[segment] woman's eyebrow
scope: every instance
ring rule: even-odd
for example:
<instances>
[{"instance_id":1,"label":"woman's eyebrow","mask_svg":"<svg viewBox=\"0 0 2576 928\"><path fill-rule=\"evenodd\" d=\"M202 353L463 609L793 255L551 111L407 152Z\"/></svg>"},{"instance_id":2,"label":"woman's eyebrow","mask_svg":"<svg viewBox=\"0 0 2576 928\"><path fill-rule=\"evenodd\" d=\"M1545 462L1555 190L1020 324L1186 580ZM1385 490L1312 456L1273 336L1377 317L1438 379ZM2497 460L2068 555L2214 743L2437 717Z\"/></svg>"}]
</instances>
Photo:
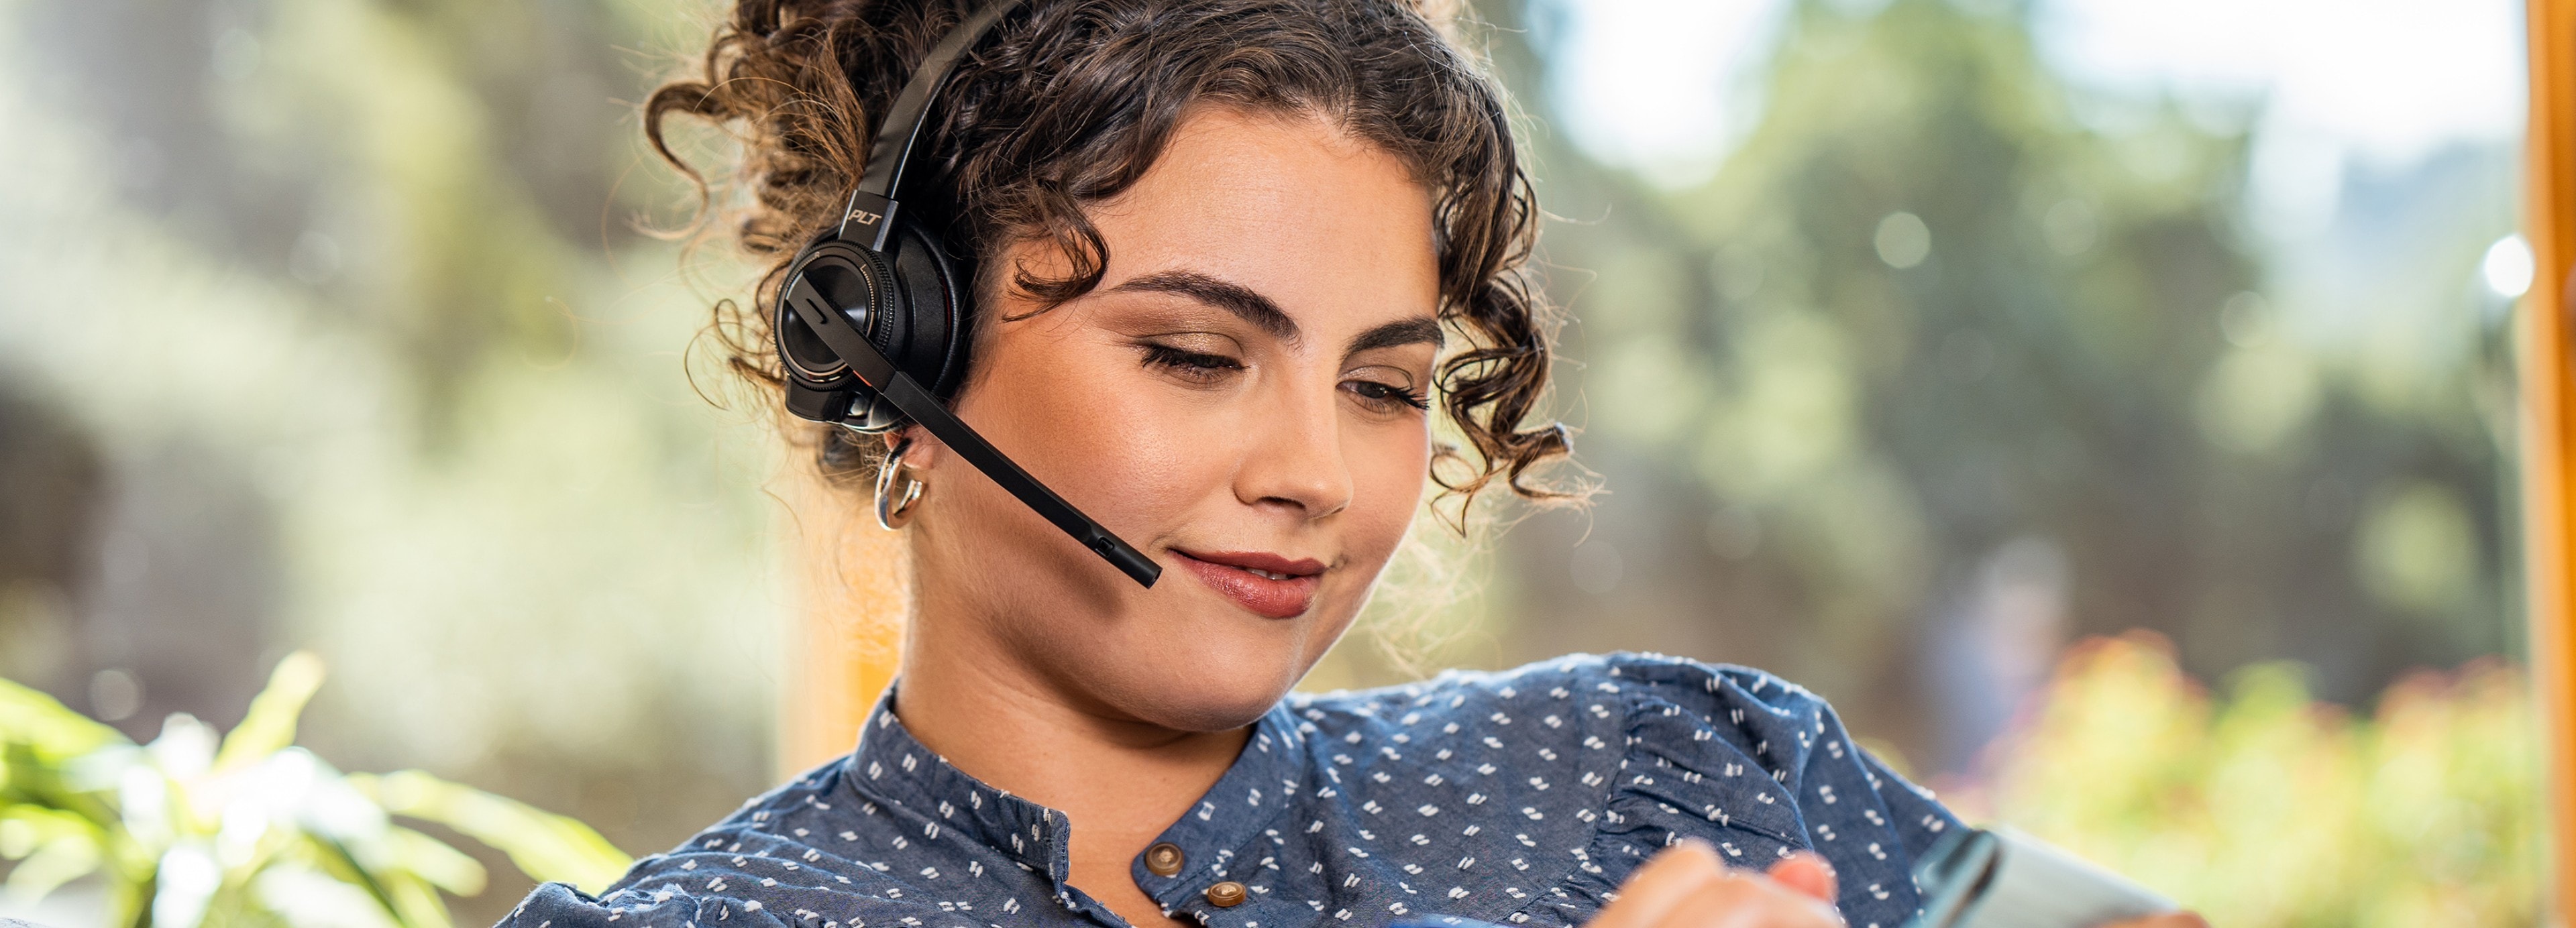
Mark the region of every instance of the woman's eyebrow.
<instances>
[{"instance_id":1,"label":"woman's eyebrow","mask_svg":"<svg viewBox=\"0 0 2576 928\"><path fill-rule=\"evenodd\" d=\"M1296 322L1267 297L1243 285L1202 273L1185 270L1167 270L1135 277L1110 288L1108 292L1132 291L1169 293L1184 296L1229 312L1283 341L1294 342L1299 339L1300 330Z\"/></svg>"},{"instance_id":2,"label":"woman's eyebrow","mask_svg":"<svg viewBox=\"0 0 2576 928\"><path fill-rule=\"evenodd\" d=\"M1427 343L1437 349L1445 343L1440 324L1432 317L1416 317L1383 324L1365 331L1353 340L1347 354L1354 354L1377 349L1406 345Z\"/></svg>"}]
</instances>

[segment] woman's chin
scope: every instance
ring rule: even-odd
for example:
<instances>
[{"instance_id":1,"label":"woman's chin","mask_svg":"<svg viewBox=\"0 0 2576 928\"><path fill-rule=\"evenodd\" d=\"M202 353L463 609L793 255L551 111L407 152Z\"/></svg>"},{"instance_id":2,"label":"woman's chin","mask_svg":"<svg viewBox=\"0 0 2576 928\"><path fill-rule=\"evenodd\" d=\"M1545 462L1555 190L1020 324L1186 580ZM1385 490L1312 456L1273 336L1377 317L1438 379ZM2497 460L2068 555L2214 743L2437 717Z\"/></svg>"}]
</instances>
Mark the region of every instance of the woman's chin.
<instances>
[{"instance_id":1,"label":"woman's chin","mask_svg":"<svg viewBox=\"0 0 2576 928\"><path fill-rule=\"evenodd\" d=\"M1220 661L1172 669L1154 680L1141 681L1129 692L1128 711L1147 723L1179 731L1224 731L1251 724L1272 708L1299 677L1300 668L1280 666L1276 659L1266 664L1238 664Z\"/></svg>"},{"instance_id":2,"label":"woman's chin","mask_svg":"<svg viewBox=\"0 0 2576 928\"><path fill-rule=\"evenodd\" d=\"M1212 702L1170 706L1165 718L1157 719L1156 724L1174 731L1205 732L1227 731L1253 724L1277 702L1274 695L1271 700L1249 710L1242 703L1218 703Z\"/></svg>"}]
</instances>

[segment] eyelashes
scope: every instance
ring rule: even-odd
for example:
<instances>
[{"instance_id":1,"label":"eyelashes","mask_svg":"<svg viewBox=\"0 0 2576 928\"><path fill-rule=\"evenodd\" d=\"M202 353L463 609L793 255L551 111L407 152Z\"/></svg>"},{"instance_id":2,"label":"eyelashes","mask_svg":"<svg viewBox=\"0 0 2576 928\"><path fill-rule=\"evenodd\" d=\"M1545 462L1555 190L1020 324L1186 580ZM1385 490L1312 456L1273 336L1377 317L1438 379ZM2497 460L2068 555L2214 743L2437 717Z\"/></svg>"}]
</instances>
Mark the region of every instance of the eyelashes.
<instances>
[{"instance_id":1,"label":"eyelashes","mask_svg":"<svg viewBox=\"0 0 2576 928\"><path fill-rule=\"evenodd\" d=\"M1212 383L1226 372L1242 370L1242 363L1222 355L1189 351L1165 344L1148 342L1143 344L1145 364L1162 368L1187 378Z\"/></svg>"},{"instance_id":2,"label":"eyelashes","mask_svg":"<svg viewBox=\"0 0 2576 928\"><path fill-rule=\"evenodd\" d=\"M1375 381L1357 380L1347 382L1346 387L1359 396L1363 401L1390 410L1397 405L1408 406L1418 411L1429 411L1429 398L1420 391L1408 390Z\"/></svg>"},{"instance_id":3,"label":"eyelashes","mask_svg":"<svg viewBox=\"0 0 2576 928\"><path fill-rule=\"evenodd\" d=\"M1244 369L1242 362L1224 355L1192 351L1157 342L1140 342L1144 364L1164 371L1194 385L1211 386ZM1363 405L1380 412L1391 412L1407 407L1416 411L1429 411L1429 399L1424 392L1365 378L1344 381L1342 387Z\"/></svg>"}]
</instances>

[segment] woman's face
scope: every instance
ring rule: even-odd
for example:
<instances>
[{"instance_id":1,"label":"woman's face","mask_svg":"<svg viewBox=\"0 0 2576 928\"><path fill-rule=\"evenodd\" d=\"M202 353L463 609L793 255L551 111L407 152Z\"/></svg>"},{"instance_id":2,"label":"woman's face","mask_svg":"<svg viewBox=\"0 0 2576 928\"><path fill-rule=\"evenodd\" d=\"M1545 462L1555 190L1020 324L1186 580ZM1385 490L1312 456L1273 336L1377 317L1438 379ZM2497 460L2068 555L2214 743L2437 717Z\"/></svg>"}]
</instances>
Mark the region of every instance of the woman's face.
<instances>
[{"instance_id":1,"label":"woman's face","mask_svg":"<svg viewBox=\"0 0 2576 928\"><path fill-rule=\"evenodd\" d=\"M1219 730L1250 722L1294 684L1346 629L1406 531L1421 496L1431 449L1425 401L1438 344L1438 280L1429 194L1394 157L1322 119L1206 108L1185 119L1166 151L1133 188L1089 213L1108 246L1106 274L1093 292L1048 310L1012 293L984 308L973 377L957 400L958 413L1033 475L1165 567L1157 585L1142 589L923 434L906 461L928 484L913 524L919 646L949 649L1088 712L1186 730ZM999 273L1016 261L1047 277L1062 273L1063 257L1041 243L1006 251Z\"/></svg>"}]
</instances>

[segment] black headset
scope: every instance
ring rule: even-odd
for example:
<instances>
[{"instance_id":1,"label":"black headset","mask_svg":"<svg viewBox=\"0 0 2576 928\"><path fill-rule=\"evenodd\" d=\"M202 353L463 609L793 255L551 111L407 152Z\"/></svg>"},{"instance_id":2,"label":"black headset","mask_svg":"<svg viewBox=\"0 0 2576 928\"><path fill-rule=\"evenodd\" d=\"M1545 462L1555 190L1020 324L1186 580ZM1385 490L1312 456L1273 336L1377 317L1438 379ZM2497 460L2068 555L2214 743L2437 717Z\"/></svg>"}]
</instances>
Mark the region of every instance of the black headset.
<instances>
[{"instance_id":1,"label":"black headset","mask_svg":"<svg viewBox=\"0 0 2576 928\"><path fill-rule=\"evenodd\" d=\"M1010 493L1143 586L1152 587L1162 568L1034 479L946 408L938 397L955 389L965 367L972 281L962 280L933 229L903 220L897 199L903 171L933 101L958 60L1020 0L993 0L934 45L883 119L862 176L836 226L800 251L791 263L775 299L774 338L786 375L785 404L793 416L878 434L915 421Z\"/></svg>"}]
</instances>

